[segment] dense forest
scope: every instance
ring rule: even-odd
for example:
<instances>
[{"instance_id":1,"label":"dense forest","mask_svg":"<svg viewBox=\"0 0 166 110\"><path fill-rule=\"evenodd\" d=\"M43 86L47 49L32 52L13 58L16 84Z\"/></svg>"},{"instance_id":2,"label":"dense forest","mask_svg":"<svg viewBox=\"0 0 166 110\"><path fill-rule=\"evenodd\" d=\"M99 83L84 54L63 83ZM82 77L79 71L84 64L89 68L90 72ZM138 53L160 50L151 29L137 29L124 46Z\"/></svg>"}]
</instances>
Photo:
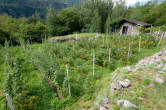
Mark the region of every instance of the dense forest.
<instances>
[{"instance_id":1,"label":"dense forest","mask_svg":"<svg viewBox=\"0 0 166 110\"><path fill-rule=\"evenodd\" d=\"M81 3L82 2L86 0L0 0L0 14L5 13L6 13L13 17L27 17L31 16L36 12L40 13L40 15L43 19L44 18L48 8L51 6L55 8L57 10L64 9L62 8L72 7L74 5L80 5Z\"/></svg>"},{"instance_id":2,"label":"dense forest","mask_svg":"<svg viewBox=\"0 0 166 110\"><path fill-rule=\"evenodd\" d=\"M101 0L92 0L90 1L85 2L80 6L75 6L72 8L66 8L59 11L57 11L52 5L51 7L47 9L46 18L44 19L41 18L40 13L35 13L31 16L26 18L24 17L14 18L9 15L5 14L0 15L0 34L1 44L4 44L5 40L9 40L13 43L11 44L14 45L19 44L20 39L27 41L27 40L31 40L31 42L41 42L43 38L47 37L63 35L67 35L67 34L84 32L89 33L89 32L93 33L95 32L102 33L106 32L108 33L115 32L119 29L120 25L121 25L119 21L120 21L124 18L134 19L142 21L144 21L153 25L154 26L158 26L165 25L166 23L166 1L160 2L154 1L150 1L143 5L139 3L132 7L126 7L125 2L123 1L118 2L114 3L110 0L106 2ZM36 6L43 7L43 6L44 5L40 4ZM23 3L21 1L17 3ZM22 6L24 5L20 5L18 6ZM26 11L23 13L27 13ZM35 0L34 3L35 5Z\"/></svg>"}]
</instances>

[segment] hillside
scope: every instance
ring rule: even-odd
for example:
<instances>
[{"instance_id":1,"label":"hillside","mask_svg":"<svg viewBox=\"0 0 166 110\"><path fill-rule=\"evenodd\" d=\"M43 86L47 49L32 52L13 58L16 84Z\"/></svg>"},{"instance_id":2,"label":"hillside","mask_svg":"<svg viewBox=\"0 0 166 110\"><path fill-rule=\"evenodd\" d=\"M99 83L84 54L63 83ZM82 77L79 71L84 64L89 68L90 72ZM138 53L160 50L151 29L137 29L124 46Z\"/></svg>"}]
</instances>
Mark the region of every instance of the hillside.
<instances>
[{"instance_id":1,"label":"hillside","mask_svg":"<svg viewBox=\"0 0 166 110\"><path fill-rule=\"evenodd\" d=\"M0 0L0 14L5 13L6 13L14 17L27 17L31 16L36 12L40 13L42 17L44 17L46 13L48 8L51 6L52 6L57 10L64 9L62 8L70 7L74 5L77 5L82 4L80 3L86 0Z\"/></svg>"},{"instance_id":2,"label":"hillside","mask_svg":"<svg viewBox=\"0 0 166 110\"><path fill-rule=\"evenodd\" d=\"M160 50L160 51L153 55L149 57L147 57L139 61L136 65L128 66L121 68L119 68L112 73L109 78L104 78L102 82L104 82L103 88L102 88L100 92L98 92L96 99L92 101L86 102L83 103L82 106L85 110L94 110L92 109L99 110L150 110L165 110L166 106L166 97L165 93L166 87L165 81L166 83L166 47L165 47Z\"/></svg>"},{"instance_id":3,"label":"hillside","mask_svg":"<svg viewBox=\"0 0 166 110\"><path fill-rule=\"evenodd\" d=\"M29 45L29 43L21 42L21 46L9 47L6 42L5 47L0 47L0 75L1 73L0 82L0 109L2 110L6 109L5 94L8 93L12 100L14 107L19 109L38 110L44 109L45 110L79 110L83 108L90 109L97 100L101 101L105 97L99 95L104 95L109 96L106 98L110 98L109 94L102 90L109 90L108 93L110 93L110 84L116 79L111 76L118 72L117 77L122 75L118 68L124 67L128 65L135 65L137 62L145 57L152 55L159 51L166 43L165 41L147 34L143 34L138 36L133 36L123 35L121 36L113 34L114 35L101 34L103 35L95 34L85 34L75 34L67 36L69 37L77 37L77 38L67 42L56 42L58 41L49 42L45 41L41 44L37 44ZM124 70L122 73L123 76L131 81L132 87L138 83L138 89L137 93L139 97L144 97L144 92L147 92L142 90L139 81L143 81L145 84L149 85L149 79L153 76L150 76L150 72L146 74L146 70L137 69L138 73L142 73L147 76L144 82L144 79L138 80L143 76L140 74L138 74L138 78ZM114 110L119 110L117 104L116 106L116 102L108 102L111 104L113 103ZM142 104L133 99L134 100L130 100L122 97L122 98L128 100L137 105ZM116 98L120 97L119 93L124 91L119 91ZM66 39L66 36L63 36L62 39ZM131 88L133 92L136 88ZM157 91L155 92L158 94L161 92ZM166 102L164 99L162 103ZM122 100L121 98L118 100Z\"/></svg>"}]
</instances>

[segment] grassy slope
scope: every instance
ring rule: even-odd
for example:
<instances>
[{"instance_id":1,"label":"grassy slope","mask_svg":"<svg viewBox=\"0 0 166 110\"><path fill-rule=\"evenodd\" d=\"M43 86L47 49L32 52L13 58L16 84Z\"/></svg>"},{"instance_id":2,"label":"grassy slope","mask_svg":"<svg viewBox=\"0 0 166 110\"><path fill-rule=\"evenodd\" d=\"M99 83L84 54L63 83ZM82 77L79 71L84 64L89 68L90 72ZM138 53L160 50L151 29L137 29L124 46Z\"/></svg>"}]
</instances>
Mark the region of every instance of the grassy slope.
<instances>
[{"instance_id":1,"label":"grassy slope","mask_svg":"<svg viewBox=\"0 0 166 110\"><path fill-rule=\"evenodd\" d=\"M89 109L92 107L95 107L94 104L96 102L100 104L101 104L103 99L106 97L109 97L111 101L112 99L112 97L110 97L110 88L111 78L111 74L116 73L118 73L120 77L121 76L125 76L134 82L135 85L136 83L136 88L133 88L137 90L138 94L138 96L130 96L130 92L133 90L125 91L124 92L124 99L129 99L130 101L134 101L134 102L138 101L139 96L143 95L143 93L148 91L147 95L152 96L152 97L154 101L158 101L160 99L159 97L161 97L162 97L162 100L165 100L164 103L166 103L166 102L166 98L161 96L165 96L164 93L164 92L166 85L156 85L158 86L157 90L156 87L155 87L149 90L149 88L146 88L146 91L142 91L141 89L142 89L141 86L145 79L144 77L142 80L142 76L146 75L146 73L154 73L153 69L151 68L144 71L137 71L135 76L130 75L126 74L128 72L124 71L119 72L120 68L119 68L113 72L110 72L106 74L97 82L96 81L97 88L95 91L94 95L93 93L94 99L91 99L87 100L83 98L85 97L79 98L81 99L70 107L67 107L66 110L70 110L75 109L73 110L78 110L82 108ZM158 52L162 49L163 46L158 47L153 49L142 49L142 51L140 55L137 57L138 61L144 58L152 55ZM115 103L116 103L115 99L109 103L113 103L115 104L114 109L112 110L121 110ZM144 105L147 106L147 104L149 102L140 103L140 102L136 104L140 104L140 107L144 107ZM116 99L120 98L120 95L118 95L122 93L117 93L116 98ZM135 62L135 63L130 66L134 66L137 62ZM163 109L154 109L157 110L165 110ZM148 100L152 101L153 100L151 99L145 99ZM156 100L154 98L157 97L159 98ZM149 103L148 105L152 105L152 103ZM151 108L148 110L155 110ZM142 110L146 110L148 109L139 109ZM100 109L98 108L94 109L96 110ZM161 95L159 94L160 92L161 94ZM158 104L154 105L155 106ZM140 88L138 88L139 86ZM160 90L161 88L161 92ZM155 93L154 91L155 89ZM145 96L141 96L143 97ZM151 94L152 93L154 94Z\"/></svg>"},{"instance_id":2,"label":"grassy slope","mask_svg":"<svg viewBox=\"0 0 166 110\"><path fill-rule=\"evenodd\" d=\"M25 63L26 72L24 73L24 77L27 87L29 87L29 89L32 89L34 93L37 92L38 92L37 96L38 96L41 98L37 100L41 100L39 105L42 105L41 108L39 106L38 109L44 108L42 109L48 109L48 106L51 102L50 98L54 97L54 95L52 91L45 82L44 83L40 75L28 61L26 58L25 58L26 64ZM68 110L74 109L75 108L79 108L83 106L87 107L88 108L94 101L96 97L97 97L101 90L105 90L104 88L108 86L107 84L109 84L111 71L108 67L97 66L96 68L96 72L99 73L104 73L102 78L95 81L95 86L94 84L95 89L93 94L91 94L92 96L90 97L86 94L79 99L78 102L74 103L73 106L65 108ZM146 56L149 56L155 53L161 49L161 47L155 47L151 49L142 49L140 53L136 56L134 61L135 63ZM1 100L2 97L4 97L4 93L5 93L4 89L5 75L5 70L6 68L4 63L0 63L0 76L1 74L0 81L0 92L3 94L0 94L0 101L4 101L4 99ZM14 56L21 57L25 57L24 53L21 48L23 47L12 47L11 50L14 51ZM33 45L30 47L36 48L44 46L45 45L36 44L34 45ZM95 35L97 34L81 34L81 36L85 36L90 37ZM71 45L70 42L68 43L62 43L59 45ZM0 108L3 108L4 104L0 103ZM2 53L1 52L0 56L3 56L0 58L4 58L4 54ZM102 40L97 44L102 44L103 41ZM108 35L104 35L107 40ZM35 96L37 94L31 94L31 96ZM121 66L125 66L123 65L119 65L118 67ZM91 54L91 52L88 52L88 54ZM74 35L68 35L71 36L76 36ZM97 49L100 50L101 47ZM114 44L112 45L116 45L118 44ZM89 63L92 61L88 61ZM164 43L163 41L162 46ZM1 51L3 52L2 49ZM42 95L43 97L40 96ZM80 49L79 51L81 51ZM3 62L2 60L1 62ZM131 64L133 64L132 62Z\"/></svg>"}]
</instances>

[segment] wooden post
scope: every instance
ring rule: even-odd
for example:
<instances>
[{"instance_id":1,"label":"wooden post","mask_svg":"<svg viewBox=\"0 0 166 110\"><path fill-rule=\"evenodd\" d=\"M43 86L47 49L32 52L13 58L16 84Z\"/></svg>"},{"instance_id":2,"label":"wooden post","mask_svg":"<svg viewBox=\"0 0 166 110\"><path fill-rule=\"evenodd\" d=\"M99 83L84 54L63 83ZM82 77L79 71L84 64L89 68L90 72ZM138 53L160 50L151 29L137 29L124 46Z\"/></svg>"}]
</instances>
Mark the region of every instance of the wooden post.
<instances>
[{"instance_id":1,"label":"wooden post","mask_svg":"<svg viewBox=\"0 0 166 110\"><path fill-rule=\"evenodd\" d=\"M150 34L152 34L152 26L151 24Z\"/></svg>"},{"instance_id":2,"label":"wooden post","mask_svg":"<svg viewBox=\"0 0 166 110\"><path fill-rule=\"evenodd\" d=\"M75 38L77 41L78 38L77 33Z\"/></svg>"},{"instance_id":3,"label":"wooden post","mask_svg":"<svg viewBox=\"0 0 166 110\"><path fill-rule=\"evenodd\" d=\"M165 36L166 38L165 34L166 36L166 32L164 32L164 39L166 39Z\"/></svg>"},{"instance_id":4,"label":"wooden post","mask_svg":"<svg viewBox=\"0 0 166 110\"><path fill-rule=\"evenodd\" d=\"M139 44L139 53L141 49L141 37L140 35Z\"/></svg>"},{"instance_id":5,"label":"wooden post","mask_svg":"<svg viewBox=\"0 0 166 110\"><path fill-rule=\"evenodd\" d=\"M71 98L71 88L69 79L68 80L68 89L69 95ZM66 66L67 78L69 78L69 71L67 64Z\"/></svg>"},{"instance_id":6,"label":"wooden post","mask_svg":"<svg viewBox=\"0 0 166 110\"><path fill-rule=\"evenodd\" d=\"M103 47L104 45L104 44L105 40L104 42L105 39L103 37Z\"/></svg>"},{"instance_id":7,"label":"wooden post","mask_svg":"<svg viewBox=\"0 0 166 110\"><path fill-rule=\"evenodd\" d=\"M93 78L95 75L95 53L93 53Z\"/></svg>"},{"instance_id":8,"label":"wooden post","mask_svg":"<svg viewBox=\"0 0 166 110\"><path fill-rule=\"evenodd\" d=\"M130 42L129 44L128 53L128 58L130 55Z\"/></svg>"},{"instance_id":9,"label":"wooden post","mask_svg":"<svg viewBox=\"0 0 166 110\"><path fill-rule=\"evenodd\" d=\"M163 36L163 33L160 38L160 40L158 44L158 46L159 46L162 40Z\"/></svg>"},{"instance_id":10,"label":"wooden post","mask_svg":"<svg viewBox=\"0 0 166 110\"><path fill-rule=\"evenodd\" d=\"M11 110L14 110L14 106L13 108L12 102L8 94L6 94L6 98Z\"/></svg>"},{"instance_id":11,"label":"wooden post","mask_svg":"<svg viewBox=\"0 0 166 110\"><path fill-rule=\"evenodd\" d=\"M46 32L45 35L45 42L47 38Z\"/></svg>"},{"instance_id":12,"label":"wooden post","mask_svg":"<svg viewBox=\"0 0 166 110\"><path fill-rule=\"evenodd\" d=\"M111 56L111 48L109 48L109 62L110 64Z\"/></svg>"}]
</instances>

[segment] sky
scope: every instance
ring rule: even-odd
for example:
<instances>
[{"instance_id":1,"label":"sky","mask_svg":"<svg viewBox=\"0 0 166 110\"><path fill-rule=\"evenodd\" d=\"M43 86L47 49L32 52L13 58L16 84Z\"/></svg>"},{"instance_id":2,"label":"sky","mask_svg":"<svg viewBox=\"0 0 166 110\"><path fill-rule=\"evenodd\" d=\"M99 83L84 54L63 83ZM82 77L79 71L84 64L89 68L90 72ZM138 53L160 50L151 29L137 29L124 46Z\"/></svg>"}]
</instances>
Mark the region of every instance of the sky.
<instances>
[{"instance_id":1,"label":"sky","mask_svg":"<svg viewBox=\"0 0 166 110\"><path fill-rule=\"evenodd\" d=\"M127 6L131 6L138 2L143 3L144 3L150 0L125 0ZM119 1L117 0L112 0L115 1Z\"/></svg>"},{"instance_id":2,"label":"sky","mask_svg":"<svg viewBox=\"0 0 166 110\"><path fill-rule=\"evenodd\" d=\"M148 1L150 0L125 0L127 5L129 6L133 5L138 2L143 3L147 2Z\"/></svg>"}]
</instances>

